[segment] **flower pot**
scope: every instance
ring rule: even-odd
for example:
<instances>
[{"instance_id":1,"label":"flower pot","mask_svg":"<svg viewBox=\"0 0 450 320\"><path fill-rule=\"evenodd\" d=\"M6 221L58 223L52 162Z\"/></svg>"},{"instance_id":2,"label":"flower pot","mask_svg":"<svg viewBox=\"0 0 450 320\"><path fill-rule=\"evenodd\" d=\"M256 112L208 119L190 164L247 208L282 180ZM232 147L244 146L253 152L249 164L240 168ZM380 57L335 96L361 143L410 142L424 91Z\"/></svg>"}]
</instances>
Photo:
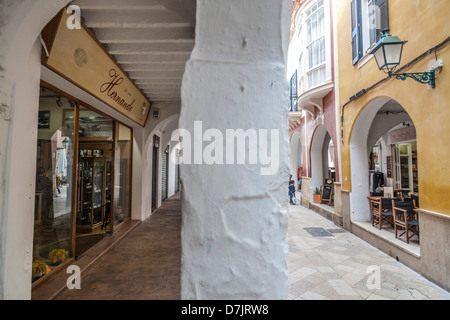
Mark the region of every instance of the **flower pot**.
<instances>
[{"instance_id":1,"label":"flower pot","mask_svg":"<svg viewBox=\"0 0 450 320\"><path fill-rule=\"evenodd\" d=\"M313 202L317 204L320 204L321 202L321 195L319 194L314 194L313 197Z\"/></svg>"}]
</instances>

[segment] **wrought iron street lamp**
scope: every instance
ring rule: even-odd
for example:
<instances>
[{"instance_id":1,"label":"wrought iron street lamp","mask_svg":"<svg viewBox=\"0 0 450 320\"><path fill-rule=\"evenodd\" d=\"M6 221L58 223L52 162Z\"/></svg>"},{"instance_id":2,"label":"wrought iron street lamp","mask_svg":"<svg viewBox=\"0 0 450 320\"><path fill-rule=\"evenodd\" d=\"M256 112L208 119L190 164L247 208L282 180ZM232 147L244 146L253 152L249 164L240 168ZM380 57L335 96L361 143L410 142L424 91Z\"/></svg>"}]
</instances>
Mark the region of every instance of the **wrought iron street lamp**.
<instances>
[{"instance_id":1,"label":"wrought iron street lamp","mask_svg":"<svg viewBox=\"0 0 450 320\"><path fill-rule=\"evenodd\" d=\"M382 36L375 47L370 53L374 55L377 64L379 69L387 73L391 76L395 75L396 79L402 80L406 80L406 78L411 78L423 84L429 84L433 88L435 88L435 70L433 69L428 72L416 73L394 73L396 68L400 63L403 49L403 45L408 41L401 41L398 37L389 35L389 29L385 29Z\"/></svg>"}]
</instances>

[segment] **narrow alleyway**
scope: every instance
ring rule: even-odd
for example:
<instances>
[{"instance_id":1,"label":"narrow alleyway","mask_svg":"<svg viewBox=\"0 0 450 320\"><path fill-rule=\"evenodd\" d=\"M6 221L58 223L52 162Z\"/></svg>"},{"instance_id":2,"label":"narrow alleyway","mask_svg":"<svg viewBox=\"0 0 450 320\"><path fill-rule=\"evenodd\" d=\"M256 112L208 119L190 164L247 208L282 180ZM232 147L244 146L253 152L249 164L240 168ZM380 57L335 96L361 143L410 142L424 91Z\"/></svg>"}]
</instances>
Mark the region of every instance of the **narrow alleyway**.
<instances>
[{"instance_id":1,"label":"narrow alleyway","mask_svg":"<svg viewBox=\"0 0 450 320\"><path fill-rule=\"evenodd\" d=\"M303 206L290 206L288 266L289 270L289 281L288 300L346 300L355 299L382 300L409 300L413 299L428 300L450 300L450 294L397 261L350 233L338 227L328 220ZM98 260L82 275L81 290L65 290L54 299L60 300L88 300L92 299L129 300L180 300L181 245L180 241L181 221L181 207L179 193L168 200L148 219L139 225L105 255ZM367 284L369 277L368 268L375 266L380 268L380 289L370 289Z\"/></svg>"}]
</instances>

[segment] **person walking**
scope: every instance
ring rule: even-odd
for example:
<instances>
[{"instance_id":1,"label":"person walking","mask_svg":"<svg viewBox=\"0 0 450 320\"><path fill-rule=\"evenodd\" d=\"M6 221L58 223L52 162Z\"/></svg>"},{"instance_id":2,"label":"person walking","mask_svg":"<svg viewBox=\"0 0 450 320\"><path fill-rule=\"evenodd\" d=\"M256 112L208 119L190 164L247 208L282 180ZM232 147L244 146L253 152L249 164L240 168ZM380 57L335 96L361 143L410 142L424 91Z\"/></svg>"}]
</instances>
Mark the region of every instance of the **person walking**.
<instances>
[{"instance_id":1,"label":"person walking","mask_svg":"<svg viewBox=\"0 0 450 320\"><path fill-rule=\"evenodd\" d=\"M295 205L295 190L294 181L292 180L290 180L289 188L289 192L290 204Z\"/></svg>"}]
</instances>

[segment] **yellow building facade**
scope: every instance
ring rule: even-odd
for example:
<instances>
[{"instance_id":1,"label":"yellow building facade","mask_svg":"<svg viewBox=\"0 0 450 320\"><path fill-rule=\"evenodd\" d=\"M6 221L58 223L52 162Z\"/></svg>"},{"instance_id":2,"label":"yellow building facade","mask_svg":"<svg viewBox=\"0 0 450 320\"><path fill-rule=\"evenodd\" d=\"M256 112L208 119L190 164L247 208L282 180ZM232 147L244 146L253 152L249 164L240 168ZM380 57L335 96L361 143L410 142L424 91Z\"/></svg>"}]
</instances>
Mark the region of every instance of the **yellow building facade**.
<instances>
[{"instance_id":1,"label":"yellow building facade","mask_svg":"<svg viewBox=\"0 0 450 320\"><path fill-rule=\"evenodd\" d=\"M363 0L341 0L335 2L338 79L340 114L340 141L343 225L348 229L448 290L450 286L450 86L450 43L448 39L450 34L450 0L391 0L387 1ZM392 171L401 170L401 162L396 169L392 129L410 131L413 127L415 135L403 137L411 147L410 154L411 175L415 182L409 191L420 197L419 222L420 237L415 246L406 243L400 238L391 237L384 230L363 224L371 219L368 197L372 194L371 180L371 170L367 170L367 165L374 153L380 155L378 170L386 172L385 185L400 190L392 179ZM390 34L406 41L398 70L408 73L424 72L436 68L436 88L408 78L404 81L389 76L378 69L375 59L370 53L374 46L372 28L379 29L390 28ZM378 19L378 26L373 27L373 7L369 5L381 3L385 8L374 7L388 17L388 25ZM376 142L377 136L386 136L385 142L378 142L379 149L375 153L371 143ZM359 35L355 42L355 29Z\"/></svg>"}]
</instances>

